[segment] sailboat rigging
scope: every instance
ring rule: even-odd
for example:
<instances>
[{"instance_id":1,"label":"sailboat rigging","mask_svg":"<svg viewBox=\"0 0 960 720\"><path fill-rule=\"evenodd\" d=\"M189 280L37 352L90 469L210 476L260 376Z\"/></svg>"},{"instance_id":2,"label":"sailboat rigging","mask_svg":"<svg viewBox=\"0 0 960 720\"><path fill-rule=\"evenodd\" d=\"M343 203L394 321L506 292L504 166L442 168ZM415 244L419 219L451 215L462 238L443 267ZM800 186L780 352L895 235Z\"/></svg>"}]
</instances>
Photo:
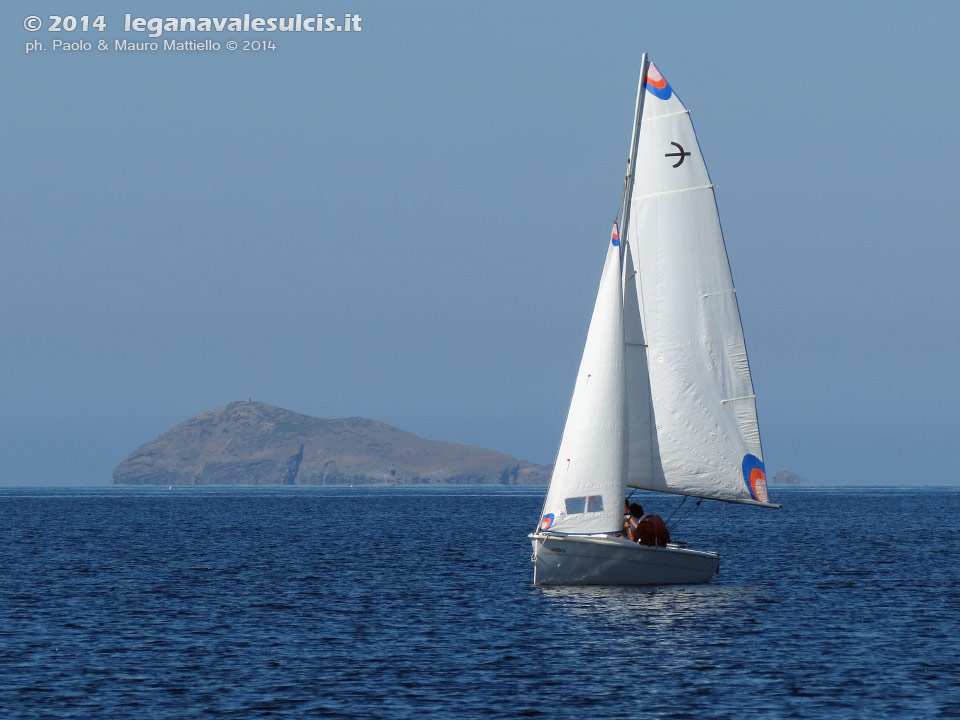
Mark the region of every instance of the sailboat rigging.
<instances>
[{"instance_id":1,"label":"sailboat rigging","mask_svg":"<svg viewBox=\"0 0 960 720\"><path fill-rule=\"evenodd\" d=\"M648 584L708 582L720 564L717 553L687 549L678 544L652 548L622 538L624 492L631 488L778 508L768 498L754 393L736 296L711 182L687 110L656 66L643 54L627 168L618 217L614 224L566 424L537 531L532 535L535 584Z\"/></svg>"}]
</instances>

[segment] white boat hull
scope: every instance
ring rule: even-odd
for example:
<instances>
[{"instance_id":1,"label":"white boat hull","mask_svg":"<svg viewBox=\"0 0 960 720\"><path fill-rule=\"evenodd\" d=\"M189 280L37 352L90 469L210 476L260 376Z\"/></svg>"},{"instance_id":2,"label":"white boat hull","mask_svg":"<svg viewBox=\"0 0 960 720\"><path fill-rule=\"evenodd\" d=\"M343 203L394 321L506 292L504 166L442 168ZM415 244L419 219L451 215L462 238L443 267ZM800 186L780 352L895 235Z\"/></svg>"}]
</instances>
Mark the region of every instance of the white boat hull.
<instances>
[{"instance_id":1,"label":"white boat hull","mask_svg":"<svg viewBox=\"0 0 960 720\"><path fill-rule=\"evenodd\" d=\"M534 585L632 585L697 584L708 583L719 568L719 554L688 549L672 545L663 548L646 546L619 537L558 535L537 533L527 536L533 541Z\"/></svg>"}]
</instances>

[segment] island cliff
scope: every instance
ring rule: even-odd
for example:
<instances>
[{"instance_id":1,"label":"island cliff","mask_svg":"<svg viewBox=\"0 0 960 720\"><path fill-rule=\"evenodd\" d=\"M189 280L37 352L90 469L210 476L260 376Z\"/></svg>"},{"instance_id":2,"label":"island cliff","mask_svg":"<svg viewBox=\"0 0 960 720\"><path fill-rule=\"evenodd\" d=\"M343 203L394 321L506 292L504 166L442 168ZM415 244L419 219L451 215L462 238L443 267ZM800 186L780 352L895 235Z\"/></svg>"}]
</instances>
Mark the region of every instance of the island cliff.
<instances>
[{"instance_id":1,"label":"island cliff","mask_svg":"<svg viewBox=\"0 0 960 720\"><path fill-rule=\"evenodd\" d=\"M187 420L137 449L112 472L114 485L333 485L356 484L540 484L548 482L551 468L530 463L494 451L458 443L427 440L381 422L365 418L322 419L247 400L211 410Z\"/></svg>"}]
</instances>

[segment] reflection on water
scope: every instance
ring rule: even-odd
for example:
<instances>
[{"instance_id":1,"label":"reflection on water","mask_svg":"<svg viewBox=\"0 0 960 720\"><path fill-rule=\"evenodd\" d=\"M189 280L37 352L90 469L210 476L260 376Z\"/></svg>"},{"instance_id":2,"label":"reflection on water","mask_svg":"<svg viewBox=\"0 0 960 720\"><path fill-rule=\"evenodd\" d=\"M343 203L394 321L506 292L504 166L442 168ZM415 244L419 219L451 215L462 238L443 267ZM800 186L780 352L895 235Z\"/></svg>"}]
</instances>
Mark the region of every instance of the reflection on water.
<instances>
[{"instance_id":1,"label":"reflection on water","mask_svg":"<svg viewBox=\"0 0 960 720\"><path fill-rule=\"evenodd\" d=\"M579 587L536 587L554 611L569 619L577 619L589 622L601 614L613 625L631 628L648 639L660 637L669 642L675 640L668 635L675 626L695 625L706 627L738 615L743 608L763 602L770 590L755 587L708 585L648 587L583 586Z\"/></svg>"}]
</instances>

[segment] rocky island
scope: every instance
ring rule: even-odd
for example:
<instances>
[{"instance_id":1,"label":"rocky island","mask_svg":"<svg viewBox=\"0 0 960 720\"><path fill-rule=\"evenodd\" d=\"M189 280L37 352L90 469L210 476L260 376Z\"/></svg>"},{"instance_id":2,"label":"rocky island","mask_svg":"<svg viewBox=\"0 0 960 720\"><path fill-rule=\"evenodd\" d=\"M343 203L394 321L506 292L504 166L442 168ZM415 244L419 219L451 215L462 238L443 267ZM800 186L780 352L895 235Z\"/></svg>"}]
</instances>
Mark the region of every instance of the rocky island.
<instances>
[{"instance_id":1,"label":"rocky island","mask_svg":"<svg viewBox=\"0 0 960 720\"><path fill-rule=\"evenodd\" d=\"M543 484L549 481L551 467L534 464L490 450L464 444L425 439L387 424L367 418L323 419L248 400L208 411L187 420L138 448L113 471L113 485L338 485L361 484Z\"/></svg>"},{"instance_id":2,"label":"rocky island","mask_svg":"<svg viewBox=\"0 0 960 720\"><path fill-rule=\"evenodd\" d=\"M797 485L805 482L804 478L791 471L785 470L781 470L776 473L772 479L772 484L783 485Z\"/></svg>"}]
</instances>

